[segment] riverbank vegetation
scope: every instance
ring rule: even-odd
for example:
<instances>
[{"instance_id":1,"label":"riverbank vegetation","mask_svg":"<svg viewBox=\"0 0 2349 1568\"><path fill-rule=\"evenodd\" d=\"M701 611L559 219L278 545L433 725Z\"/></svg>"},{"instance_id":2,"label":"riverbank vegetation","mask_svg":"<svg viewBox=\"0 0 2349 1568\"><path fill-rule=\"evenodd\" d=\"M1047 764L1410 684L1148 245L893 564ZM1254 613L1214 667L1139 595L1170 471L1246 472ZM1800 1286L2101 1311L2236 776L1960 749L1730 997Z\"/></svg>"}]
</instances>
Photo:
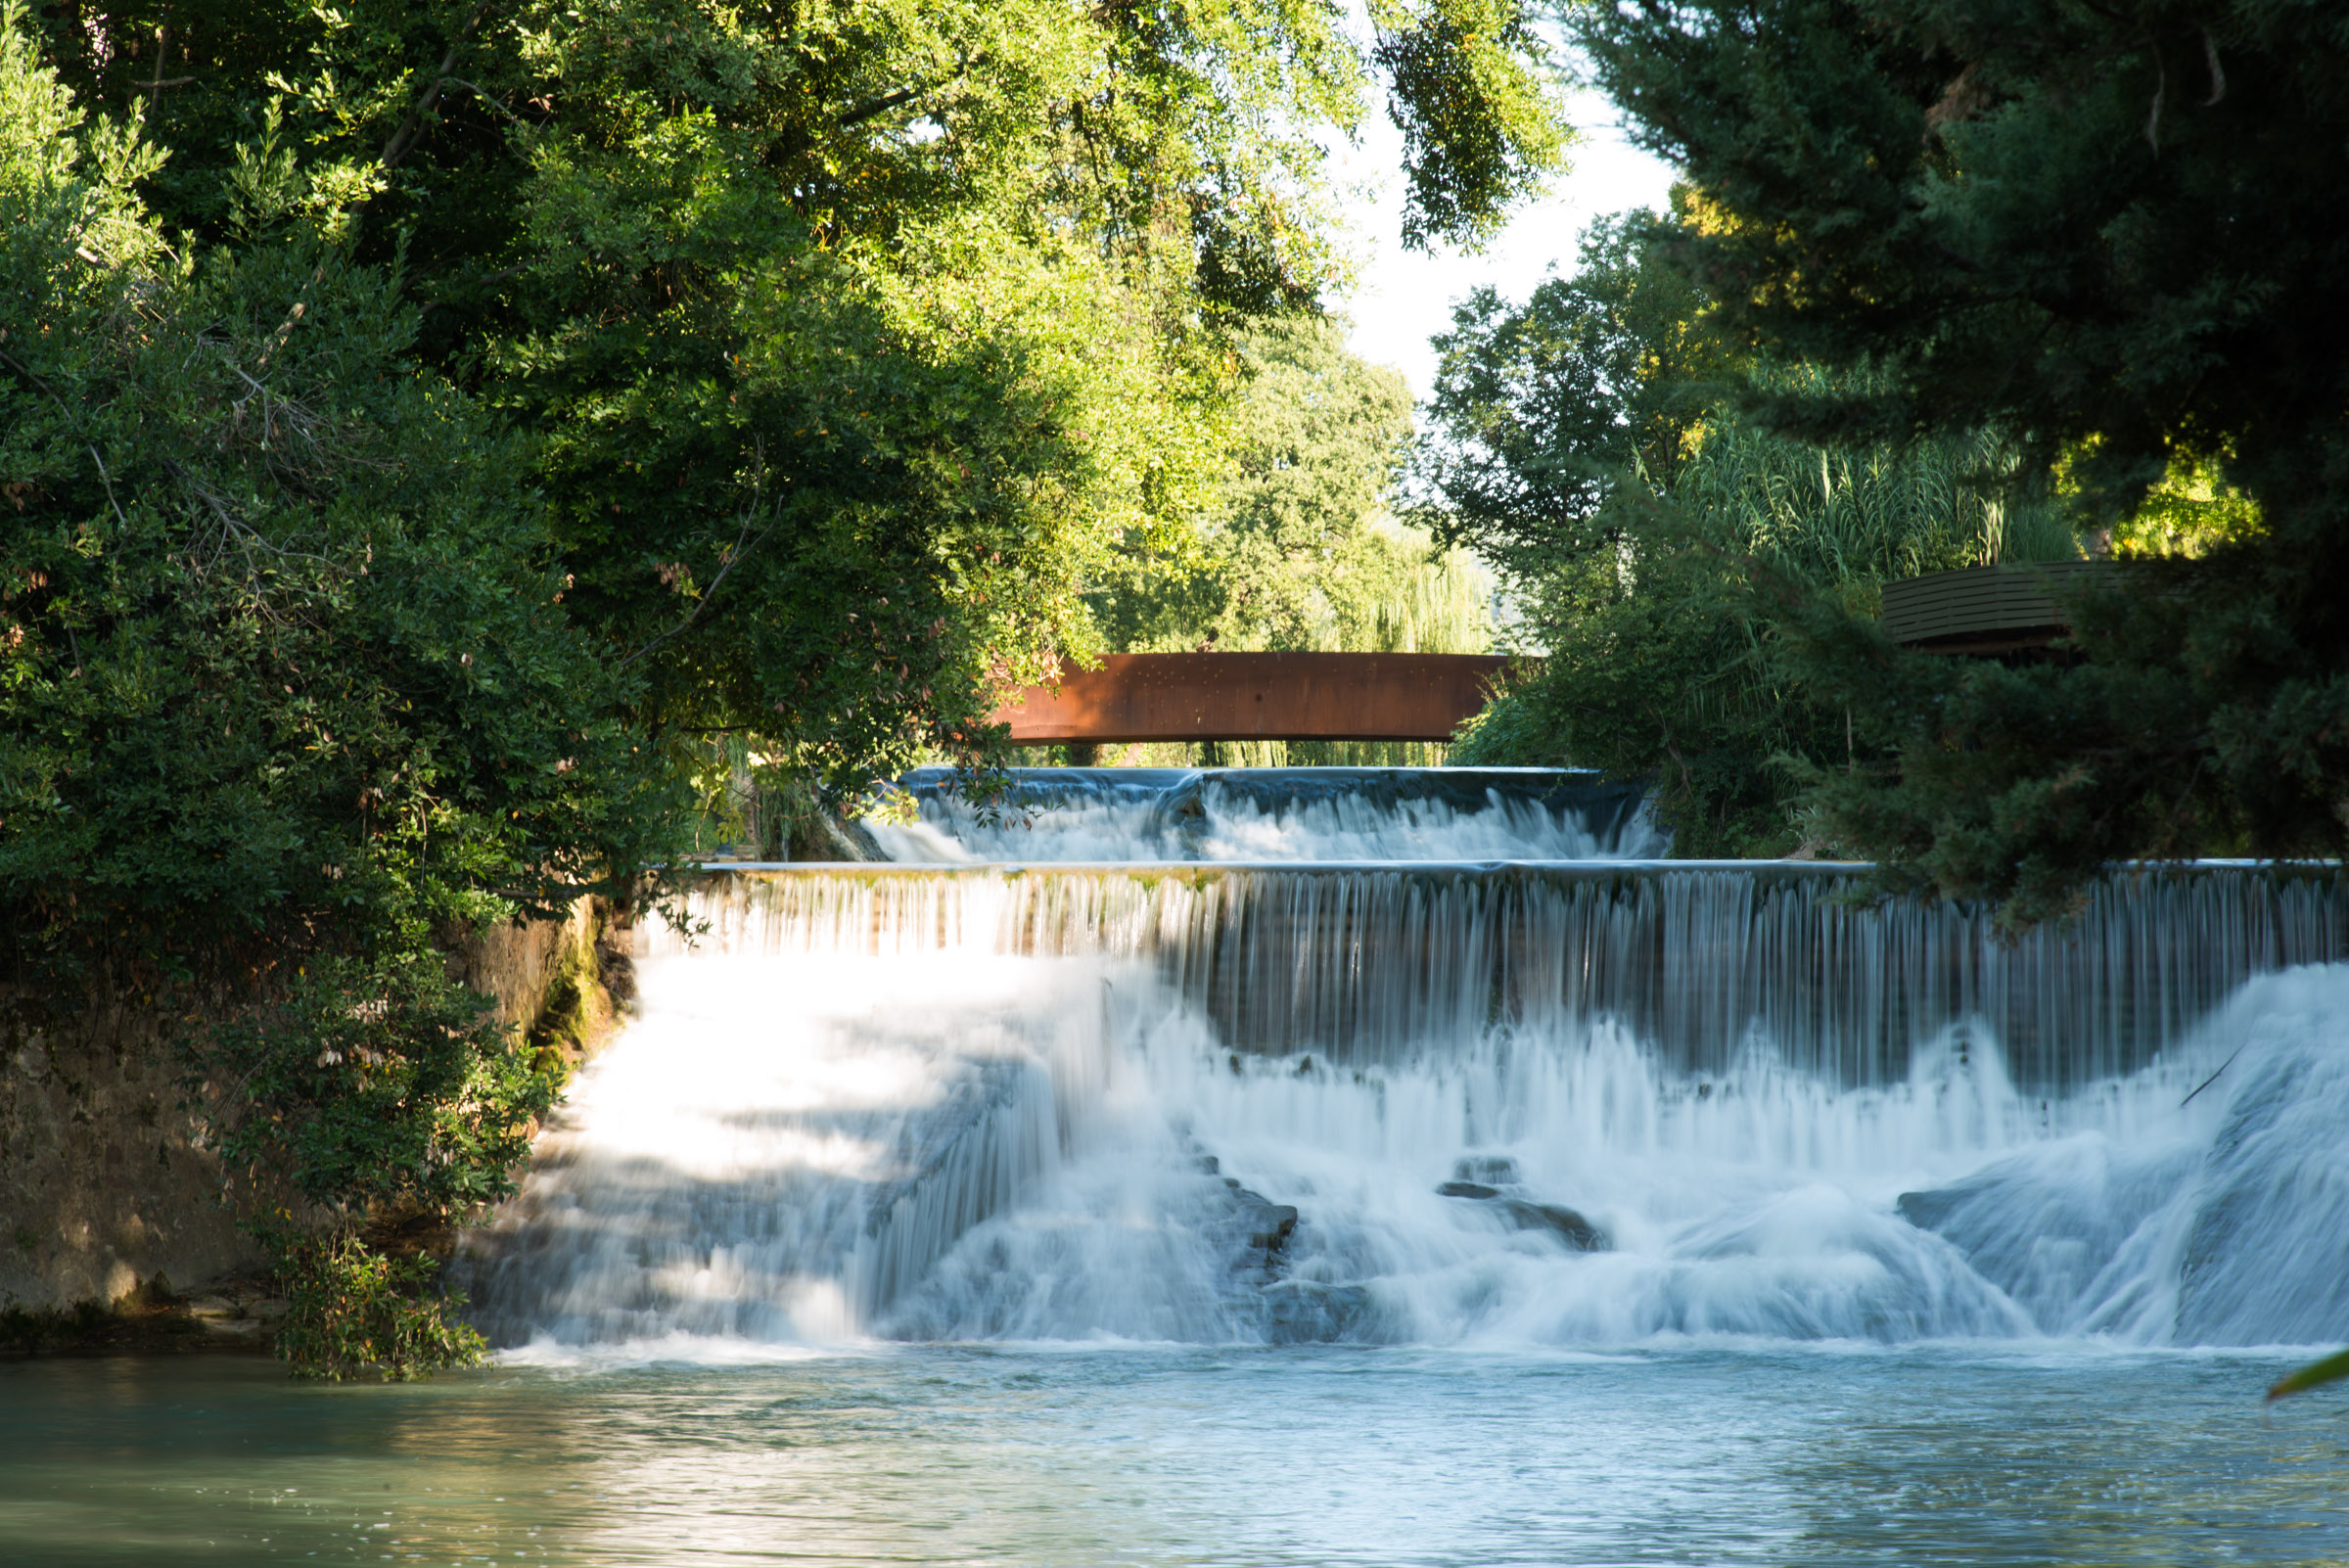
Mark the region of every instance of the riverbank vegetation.
<instances>
[{"instance_id":1,"label":"riverbank vegetation","mask_svg":"<svg viewBox=\"0 0 2349 1568\"><path fill-rule=\"evenodd\" d=\"M1817 690L1792 651L1791 630L1821 615L1872 619L1883 580L1976 565L2076 558L2079 546L2046 483L2033 481L2012 445L1987 431L1832 446L1777 435L1740 403L1758 395L1829 395L1844 382L1812 366L1775 364L1720 337L1705 294L1672 263L1658 233L1696 219L1685 198L1673 218L1637 212L1600 221L1587 233L1574 274L1549 279L1518 305L1481 290L1456 308L1415 470L1421 513L1446 539L1498 563L1516 587L1514 636L1544 656L1454 741L1452 761L1486 765L1583 765L1654 781L1654 808L1682 855L1772 856L1819 847L1820 817L1804 806L1801 767L1854 761L1859 745L1844 704Z\"/></svg>"},{"instance_id":2,"label":"riverbank vegetation","mask_svg":"<svg viewBox=\"0 0 2349 1568\"><path fill-rule=\"evenodd\" d=\"M307 1372L409 1374L471 1353L410 1245L498 1197L564 1071L451 978L446 955L471 933L598 897L622 912L665 898L717 773L764 768L813 810L920 757L988 764L1005 753L984 718L1001 692L1108 645L1100 594L1261 548L1315 549L1267 471L1235 485L1231 453L1266 449L1260 383L1376 377L1338 362L1320 312L1342 274L1321 146L1380 111L1403 128L1413 240L1472 243L1559 166L1567 139L1531 14L1509 0L1380 0L1361 38L1324 10L1228 0L1174 10L1021 3L915 8L875 0L734 10L645 0L585 11L411 0L341 8L8 4L0 23L0 948L19 1032L127 1004L170 1016L188 1085L298 1305L284 1347ZM1225 593L1194 618L1232 640L1328 635L1364 598ZM1409 576L1417 557L1357 515L1330 540L1355 577Z\"/></svg>"},{"instance_id":3,"label":"riverbank vegetation","mask_svg":"<svg viewBox=\"0 0 2349 1568\"><path fill-rule=\"evenodd\" d=\"M1577 43L1639 138L1684 173L1682 206L1620 237L1638 281L1581 277L1524 307L1475 304L1455 331L1436 426L1454 452L1428 470L1438 514L1530 582L1559 655L1543 678L1494 710L1459 755L1564 753L1658 777L1682 846L1779 850L1799 839L1879 860L1884 886L1994 900L2014 925L2062 915L2113 858L2207 853L2338 855L2349 836L2349 624L2340 612L2349 510L2347 223L2334 204L2309 201L2342 133L2349 33L2327 8L2255 5L2006 8L1870 0L1831 7L1765 0L1700 0L1673 7L1596 5L1572 13ZM1898 649L1865 612L1880 576L2041 551L2047 516L2130 567L2074 595L2069 658L2031 665L1929 658ZM1563 368L1541 387L1505 375L1581 354L1605 397L1593 411ZM1517 446L1495 437L1486 410L1544 413L1540 394L1564 398ZM1867 549L1816 548L1845 536L1859 520Z\"/></svg>"}]
</instances>

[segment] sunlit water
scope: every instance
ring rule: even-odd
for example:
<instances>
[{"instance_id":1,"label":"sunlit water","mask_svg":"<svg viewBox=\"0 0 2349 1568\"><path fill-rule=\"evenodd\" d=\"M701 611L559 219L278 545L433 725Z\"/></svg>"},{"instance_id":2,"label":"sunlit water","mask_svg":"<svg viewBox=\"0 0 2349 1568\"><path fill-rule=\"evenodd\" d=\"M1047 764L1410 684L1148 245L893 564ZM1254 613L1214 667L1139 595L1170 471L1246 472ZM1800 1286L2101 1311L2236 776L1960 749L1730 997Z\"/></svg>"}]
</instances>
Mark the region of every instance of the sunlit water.
<instances>
[{"instance_id":1,"label":"sunlit water","mask_svg":"<svg viewBox=\"0 0 2349 1568\"><path fill-rule=\"evenodd\" d=\"M1856 1352L1773 1348L1652 1350L1598 1358L1415 1349L893 1347L857 1354L736 1364L489 1369L418 1386L299 1388L267 1363L233 1359L0 1364L0 1561L31 1565L289 1562L381 1563L1185 1565L1786 1564L1795 1565L2326 1563L2349 1556L2349 1431L2338 1405L2310 1402L2263 1417L2254 1396L2276 1360L1967 1347Z\"/></svg>"},{"instance_id":2,"label":"sunlit water","mask_svg":"<svg viewBox=\"0 0 2349 1568\"><path fill-rule=\"evenodd\" d=\"M956 774L943 768L918 769L903 781L916 815L868 824L885 854L895 861L956 863L1008 859L1041 862L1123 861L1573 859L1662 854L1670 843L1640 808L1636 790L1577 770L1538 768L1438 769L1326 767L1204 769L1081 768L1014 769L1006 795L977 802L956 789Z\"/></svg>"},{"instance_id":3,"label":"sunlit water","mask_svg":"<svg viewBox=\"0 0 2349 1568\"><path fill-rule=\"evenodd\" d=\"M1853 874L1830 867L1653 865L1626 802L1558 809L1389 777L1366 806L1314 780L1242 779L1215 798L1174 785L1077 780L1053 853L1025 868L967 863L989 824L938 812L952 864L721 875L696 898L699 939L639 928L641 1012L552 1119L525 1185L456 1263L499 1364L422 1387L298 1388L261 1363L204 1360L0 1365L0 1562L266 1560L1092 1564L2156 1563L2349 1561L2349 1406L2321 1393L2263 1415L2258 1394L2277 1372L2349 1330L2349 896L2330 868L2187 867L2115 879L2067 929L2002 944L1978 910L1855 903Z\"/></svg>"}]
</instances>

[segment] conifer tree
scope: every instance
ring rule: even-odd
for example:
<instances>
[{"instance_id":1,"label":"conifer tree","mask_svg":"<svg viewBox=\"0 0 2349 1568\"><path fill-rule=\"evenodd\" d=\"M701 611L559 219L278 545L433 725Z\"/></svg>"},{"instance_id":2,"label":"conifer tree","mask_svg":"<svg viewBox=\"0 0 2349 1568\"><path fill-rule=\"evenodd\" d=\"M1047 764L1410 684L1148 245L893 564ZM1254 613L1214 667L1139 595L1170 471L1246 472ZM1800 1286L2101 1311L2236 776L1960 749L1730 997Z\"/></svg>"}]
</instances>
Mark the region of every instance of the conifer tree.
<instances>
[{"instance_id":1,"label":"conifer tree","mask_svg":"<svg viewBox=\"0 0 2349 1568\"><path fill-rule=\"evenodd\" d=\"M1819 777L1819 794L1846 839L1943 893L1998 897L2019 921L2059 912L2100 863L2133 854L2338 853L2349 763L2349 217L2330 196L2349 117L2349 14L2332 5L2165 0L1695 0L1601 6L1579 15L1600 79L1654 148L1683 164L1707 208L1667 237L1734 340L1794 359L1868 372L1824 393L1778 391L1756 399L1764 418L1820 440L1905 439L1918 433L1997 428L2070 481L2084 528L2110 527L2181 467L2215 473L2257 506L2258 524L2193 558L2143 563L2121 589L2079 606L2078 668L1950 667L1901 656L1870 629L1828 615L1812 619L1810 676L1881 747L1880 764Z\"/></svg>"}]
</instances>

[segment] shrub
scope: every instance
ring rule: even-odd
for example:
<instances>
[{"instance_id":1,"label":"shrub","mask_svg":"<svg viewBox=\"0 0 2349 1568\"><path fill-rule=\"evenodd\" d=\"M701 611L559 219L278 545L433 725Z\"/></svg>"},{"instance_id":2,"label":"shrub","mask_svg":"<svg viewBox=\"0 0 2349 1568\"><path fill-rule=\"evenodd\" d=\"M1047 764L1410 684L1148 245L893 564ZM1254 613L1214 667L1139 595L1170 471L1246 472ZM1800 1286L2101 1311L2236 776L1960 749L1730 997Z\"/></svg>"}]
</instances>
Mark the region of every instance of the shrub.
<instances>
[{"instance_id":1,"label":"shrub","mask_svg":"<svg viewBox=\"0 0 2349 1568\"><path fill-rule=\"evenodd\" d=\"M291 1303L278 1336L279 1352L301 1377L338 1382L371 1375L386 1380L417 1380L438 1370L479 1364L486 1349L482 1336L453 1315L465 1304L462 1295L435 1289L439 1264L426 1257L393 1258L372 1250L355 1237L345 1235L294 1243L284 1266Z\"/></svg>"}]
</instances>

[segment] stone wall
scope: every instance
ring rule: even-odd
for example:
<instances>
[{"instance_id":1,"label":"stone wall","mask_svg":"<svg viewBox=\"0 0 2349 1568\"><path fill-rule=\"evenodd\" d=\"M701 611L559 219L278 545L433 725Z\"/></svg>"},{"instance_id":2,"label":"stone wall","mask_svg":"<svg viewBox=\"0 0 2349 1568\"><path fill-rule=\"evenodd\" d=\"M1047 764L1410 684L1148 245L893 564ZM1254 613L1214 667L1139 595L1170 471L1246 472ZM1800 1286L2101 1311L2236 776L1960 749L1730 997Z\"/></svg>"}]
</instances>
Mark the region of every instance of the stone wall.
<instances>
[{"instance_id":1,"label":"stone wall","mask_svg":"<svg viewBox=\"0 0 2349 1568\"><path fill-rule=\"evenodd\" d=\"M33 1028L0 1010L0 1310L44 1313L121 1302L143 1288L152 1296L161 1274L171 1292L203 1291L260 1268L261 1256L221 1200L223 1172L205 1144L202 1117L187 1108L161 1019L136 997L119 997L92 1009L69 1028ZM624 948L604 938L599 909L582 898L567 919L497 928L451 956L452 973L492 997L506 1022L532 1027L575 1061L593 1047L615 1019L611 993L627 994Z\"/></svg>"},{"instance_id":2,"label":"stone wall","mask_svg":"<svg viewBox=\"0 0 2349 1568\"><path fill-rule=\"evenodd\" d=\"M500 1019L529 1029L544 1022L559 1032L575 1013L580 1015L582 1046L609 1025L609 1014L601 1010L602 986L607 982L626 991L624 975L611 970L625 970L626 940L607 941L605 911L594 899L580 899L565 920L518 923L496 928L457 947L451 958L451 975L495 999Z\"/></svg>"},{"instance_id":3,"label":"stone wall","mask_svg":"<svg viewBox=\"0 0 2349 1568\"><path fill-rule=\"evenodd\" d=\"M115 1303L160 1273L175 1288L209 1282L255 1267L259 1255L218 1197L222 1187L220 1165L203 1146L202 1120L179 1105L184 1096L154 1012L118 999L88 1012L68 1029L30 1029L12 1021L0 1036L0 1310L53 1311L88 1302Z\"/></svg>"}]
</instances>

